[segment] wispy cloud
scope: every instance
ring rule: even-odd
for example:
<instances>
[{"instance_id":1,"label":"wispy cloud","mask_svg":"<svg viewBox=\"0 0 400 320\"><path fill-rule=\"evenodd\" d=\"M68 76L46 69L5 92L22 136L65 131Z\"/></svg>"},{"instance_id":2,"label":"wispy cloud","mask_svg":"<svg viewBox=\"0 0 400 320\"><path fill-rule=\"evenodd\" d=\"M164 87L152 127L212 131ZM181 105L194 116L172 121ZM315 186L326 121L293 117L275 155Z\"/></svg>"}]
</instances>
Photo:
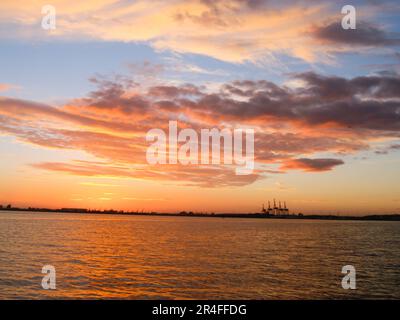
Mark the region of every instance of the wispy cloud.
<instances>
[{"instance_id":1,"label":"wispy cloud","mask_svg":"<svg viewBox=\"0 0 400 320\"><path fill-rule=\"evenodd\" d=\"M11 84L4 83L0 83L0 92L4 91L8 91L12 89L18 89L19 87L15 85Z\"/></svg>"},{"instance_id":2,"label":"wispy cloud","mask_svg":"<svg viewBox=\"0 0 400 320\"><path fill-rule=\"evenodd\" d=\"M303 1L216 1L190 0L148 2L143 0L133 2L112 0L73 2L62 0L55 0L51 2L57 9L57 29L51 33L51 37L69 39L98 39L104 41L140 41L148 43L158 50L170 50L181 53L193 53L207 55L221 60L239 63L247 61L257 62L268 61L276 55L285 54L311 62L330 62L334 51L338 49L336 43L349 44L350 33L344 33L336 28L341 18L337 6L326 4L321 6L315 2ZM4 32L0 33L3 38L10 34L23 39L49 37L38 27L41 18L36 1L28 5L24 2L16 1L3 1L0 5L1 16ZM392 41L379 29L371 27L368 23L360 25L350 46L342 46L341 50L355 50L354 45L364 45L368 43L382 45L392 45ZM204 72L204 70L195 68L194 72ZM325 21L336 21L327 26ZM360 14L369 9L359 10ZM372 5L367 3L362 8Z\"/></svg>"},{"instance_id":3,"label":"wispy cloud","mask_svg":"<svg viewBox=\"0 0 400 320\"><path fill-rule=\"evenodd\" d=\"M157 201L169 201L169 199L161 198L146 198L130 197L126 197L122 198L122 200L139 201L152 201L150 202Z\"/></svg>"}]
</instances>

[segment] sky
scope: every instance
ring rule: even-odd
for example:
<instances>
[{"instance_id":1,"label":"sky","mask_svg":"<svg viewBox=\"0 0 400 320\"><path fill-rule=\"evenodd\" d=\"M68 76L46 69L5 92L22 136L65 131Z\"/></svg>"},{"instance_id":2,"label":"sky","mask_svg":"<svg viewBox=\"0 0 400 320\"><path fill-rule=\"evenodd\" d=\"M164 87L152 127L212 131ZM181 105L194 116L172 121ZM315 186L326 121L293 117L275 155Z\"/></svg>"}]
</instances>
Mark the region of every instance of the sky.
<instances>
[{"instance_id":1,"label":"sky","mask_svg":"<svg viewBox=\"0 0 400 320\"><path fill-rule=\"evenodd\" d=\"M292 212L347 214L395 213L400 212L400 49L400 4L396 1L286 1L238 0L222 1L196 0L130 1L126 0L52 1L5 1L0 2L0 204L56 208L62 207L172 212L185 211L208 212L258 212L271 199L284 200ZM248 175L236 175L234 165L150 164L146 160L146 133L155 127L167 130L169 121L177 121L180 128L200 129L250 127L255 130L255 171ZM351 4L356 10L356 29L342 29L342 6ZM49 4L56 8L56 29L42 29L42 7Z\"/></svg>"}]
</instances>

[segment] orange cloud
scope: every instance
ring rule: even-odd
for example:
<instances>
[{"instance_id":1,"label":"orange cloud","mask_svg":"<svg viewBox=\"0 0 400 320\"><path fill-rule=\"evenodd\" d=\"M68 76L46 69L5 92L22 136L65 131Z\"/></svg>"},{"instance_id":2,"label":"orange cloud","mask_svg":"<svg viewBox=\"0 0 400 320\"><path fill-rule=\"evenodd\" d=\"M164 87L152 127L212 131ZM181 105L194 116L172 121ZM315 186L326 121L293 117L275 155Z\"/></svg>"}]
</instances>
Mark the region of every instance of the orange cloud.
<instances>
[{"instance_id":1,"label":"orange cloud","mask_svg":"<svg viewBox=\"0 0 400 320\"><path fill-rule=\"evenodd\" d=\"M239 186L252 183L268 174L297 169L310 172L324 172L344 163L333 157L356 153L369 148L371 141L398 137L399 123L398 87L400 80L398 76L384 75L349 79L323 76L313 73L293 75L295 79L302 78L303 86L296 88L290 88L267 81L235 81L224 84L213 92L206 92L204 88L189 84L180 86L162 85L145 88L130 86L117 82L97 82L99 88L84 97L75 99L64 106L53 106L14 98L0 97L0 133L17 137L20 141L43 147L84 151L105 162L44 163L32 164L36 168L87 176L109 176L168 181L209 187L218 186ZM155 127L167 130L169 120L178 120L180 128L192 128L198 131L203 128L224 127L233 128L239 125L251 126L256 129L255 142L255 159L259 167L253 175L242 177L234 175L234 168L221 165L216 167L158 166L148 166L145 156L148 145L145 138L147 131ZM319 153L332 154L332 158L316 159L312 157Z\"/></svg>"},{"instance_id":2,"label":"orange cloud","mask_svg":"<svg viewBox=\"0 0 400 320\"><path fill-rule=\"evenodd\" d=\"M337 159L331 159L327 158L315 159L302 158L298 159L291 159L284 162L281 167L282 170L301 170L309 172L319 172L332 170L335 166L344 164L343 160Z\"/></svg>"},{"instance_id":3,"label":"orange cloud","mask_svg":"<svg viewBox=\"0 0 400 320\"><path fill-rule=\"evenodd\" d=\"M182 0L176 1L156 1L150 2L143 0L133 2L112 0L74 2L63 0L54 0L51 4L57 9L57 29L51 33L51 37L60 37L69 39L94 38L106 41L143 41L150 44L157 49L166 49L178 52L204 54L221 60L239 63L249 61L267 64L274 63L276 55L283 53L311 62L320 61L330 63L332 59L332 51L338 50L337 46L321 41L320 33L313 32L316 26L324 26L327 21L340 21L336 6L311 4L307 2L277 1L241 1L237 0L223 1ZM3 21L18 26L0 35L6 37L11 34L20 38L47 37L39 28L32 27L39 25L41 19L40 10L43 1L6 1L1 1L0 6L0 17ZM354 46L341 46L340 51L354 50ZM359 15L364 11L360 10Z\"/></svg>"}]
</instances>

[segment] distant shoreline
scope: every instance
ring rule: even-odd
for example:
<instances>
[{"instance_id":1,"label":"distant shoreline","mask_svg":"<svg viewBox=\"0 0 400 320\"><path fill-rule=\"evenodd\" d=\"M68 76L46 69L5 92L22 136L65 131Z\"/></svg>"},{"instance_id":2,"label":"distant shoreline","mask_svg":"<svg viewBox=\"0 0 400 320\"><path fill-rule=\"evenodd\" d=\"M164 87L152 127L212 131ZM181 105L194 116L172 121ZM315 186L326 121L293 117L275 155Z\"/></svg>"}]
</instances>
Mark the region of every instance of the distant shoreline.
<instances>
[{"instance_id":1,"label":"distant shoreline","mask_svg":"<svg viewBox=\"0 0 400 320\"><path fill-rule=\"evenodd\" d=\"M31 212L67 213L92 214L120 215L131 216L161 216L184 217L198 217L221 218L238 218L261 219L290 219L313 220L342 220L373 221L400 221L400 214L389 214L358 216L319 215L305 215L301 214L281 215L272 215L264 213L240 213L236 214L232 213L198 213L190 212L170 213L148 212L130 212L114 210L95 210L68 208L55 209L41 208L26 208L4 207L0 207L0 211Z\"/></svg>"}]
</instances>

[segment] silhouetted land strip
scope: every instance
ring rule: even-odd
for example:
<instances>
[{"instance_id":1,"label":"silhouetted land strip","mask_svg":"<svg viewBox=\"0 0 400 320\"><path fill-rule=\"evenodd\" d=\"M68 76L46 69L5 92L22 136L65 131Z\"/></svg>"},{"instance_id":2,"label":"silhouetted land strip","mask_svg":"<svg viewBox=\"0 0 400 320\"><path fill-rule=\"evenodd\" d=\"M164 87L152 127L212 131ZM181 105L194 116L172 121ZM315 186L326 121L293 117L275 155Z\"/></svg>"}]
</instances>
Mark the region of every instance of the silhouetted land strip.
<instances>
[{"instance_id":1,"label":"silhouetted land strip","mask_svg":"<svg viewBox=\"0 0 400 320\"><path fill-rule=\"evenodd\" d=\"M300 213L299 214L281 215L274 215L262 213L241 213L237 214L231 213L199 213L183 211L179 213L170 213L129 211L107 210L92 210L80 208L63 208L59 209L37 208L17 208L10 205L6 206L0 206L0 210L6 211L25 212L43 212L66 213L95 214L125 215L148 216L164 216L187 217L199 217L222 218L241 218L264 219L296 219L319 220L350 220L373 221L400 221L400 214L381 214L361 216L331 215L304 215Z\"/></svg>"}]
</instances>

